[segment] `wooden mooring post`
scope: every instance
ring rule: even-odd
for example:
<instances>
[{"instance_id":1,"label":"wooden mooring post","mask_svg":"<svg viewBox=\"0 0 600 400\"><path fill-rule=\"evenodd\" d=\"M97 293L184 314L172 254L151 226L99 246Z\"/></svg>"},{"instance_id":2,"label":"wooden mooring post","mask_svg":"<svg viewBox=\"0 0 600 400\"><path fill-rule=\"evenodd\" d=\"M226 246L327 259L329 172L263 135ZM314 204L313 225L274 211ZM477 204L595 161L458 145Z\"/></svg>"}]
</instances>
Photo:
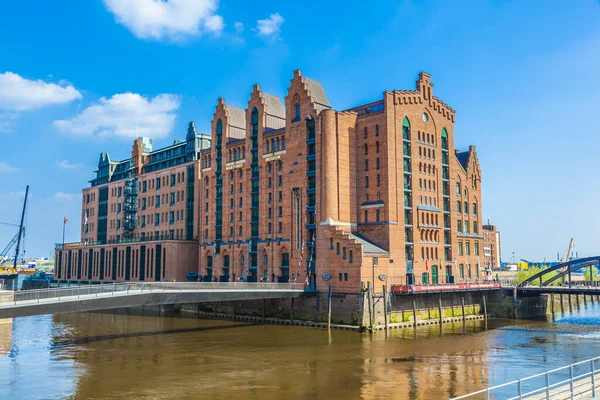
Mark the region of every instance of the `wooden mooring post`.
<instances>
[{"instance_id":1,"label":"wooden mooring post","mask_svg":"<svg viewBox=\"0 0 600 400\"><path fill-rule=\"evenodd\" d=\"M559 295L560 304L561 314L564 314L564 308L563 299L563 295L561 292Z\"/></svg>"},{"instance_id":2,"label":"wooden mooring post","mask_svg":"<svg viewBox=\"0 0 600 400\"><path fill-rule=\"evenodd\" d=\"M388 312L389 312L388 307L389 309L388 299L387 288L386 284L383 284L383 296L384 316L384 320L386 335L389 329L388 325L388 321L389 317Z\"/></svg>"},{"instance_id":3,"label":"wooden mooring post","mask_svg":"<svg viewBox=\"0 0 600 400\"><path fill-rule=\"evenodd\" d=\"M372 286L372 282L368 280L367 285L367 295L369 311L369 328L372 333L374 327L373 320L373 305Z\"/></svg>"},{"instance_id":4,"label":"wooden mooring post","mask_svg":"<svg viewBox=\"0 0 600 400\"><path fill-rule=\"evenodd\" d=\"M440 294L439 301L439 319L440 327L443 323L442 304L442 298Z\"/></svg>"},{"instance_id":5,"label":"wooden mooring post","mask_svg":"<svg viewBox=\"0 0 600 400\"><path fill-rule=\"evenodd\" d=\"M327 326L330 331L331 328L331 321L332 301L332 285L329 285L328 296L328 315Z\"/></svg>"},{"instance_id":6,"label":"wooden mooring post","mask_svg":"<svg viewBox=\"0 0 600 400\"><path fill-rule=\"evenodd\" d=\"M555 319L555 310L554 299L554 295L552 294L550 294L550 303L552 318L553 322Z\"/></svg>"},{"instance_id":7,"label":"wooden mooring post","mask_svg":"<svg viewBox=\"0 0 600 400\"><path fill-rule=\"evenodd\" d=\"M486 329L487 327L488 318L487 311L486 296L487 295L483 294L483 304L484 318Z\"/></svg>"},{"instance_id":8,"label":"wooden mooring post","mask_svg":"<svg viewBox=\"0 0 600 400\"><path fill-rule=\"evenodd\" d=\"M463 296L461 299L462 313L463 325L466 321L465 308L465 300Z\"/></svg>"},{"instance_id":9,"label":"wooden mooring post","mask_svg":"<svg viewBox=\"0 0 600 400\"><path fill-rule=\"evenodd\" d=\"M416 308L416 299L413 298L413 325L416 330L417 325Z\"/></svg>"}]
</instances>

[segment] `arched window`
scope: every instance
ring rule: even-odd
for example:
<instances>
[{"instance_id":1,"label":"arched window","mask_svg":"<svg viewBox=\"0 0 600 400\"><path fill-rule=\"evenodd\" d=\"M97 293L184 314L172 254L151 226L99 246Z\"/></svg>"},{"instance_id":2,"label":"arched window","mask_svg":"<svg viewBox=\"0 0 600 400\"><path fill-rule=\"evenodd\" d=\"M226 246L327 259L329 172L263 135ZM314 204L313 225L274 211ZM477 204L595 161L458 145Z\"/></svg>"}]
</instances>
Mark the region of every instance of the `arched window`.
<instances>
[{"instance_id":1,"label":"arched window","mask_svg":"<svg viewBox=\"0 0 600 400\"><path fill-rule=\"evenodd\" d=\"M403 126L402 130L403 134L403 139L408 140L410 140L410 123L408 118L406 117L404 117L403 122Z\"/></svg>"},{"instance_id":2,"label":"arched window","mask_svg":"<svg viewBox=\"0 0 600 400\"><path fill-rule=\"evenodd\" d=\"M380 151L380 144L378 140L376 143L376 153L379 153Z\"/></svg>"},{"instance_id":3,"label":"arched window","mask_svg":"<svg viewBox=\"0 0 600 400\"><path fill-rule=\"evenodd\" d=\"M244 266L245 264L245 257L243 253L240 257L240 262L241 266Z\"/></svg>"},{"instance_id":4,"label":"arched window","mask_svg":"<svg viewBox=\"0 0 600 400\"><path fill-rule=\"evenodd\" d=\"M364 147L364 154L367 155L368 155L368 146L365 142Z\"/></svg>"},{"instance_id":5,"label":"arched window","mask_svg":"<svg viewBox=\"0 0 600 400\"><path fill-rule=\"evenodd\" d=\"M228 269L230 265L230 258L228 254L224 255L224 259L223 266L224 269Z\"/></svg>"},{"instance_id":6,"label":"arched window","mask_svg":"<svg viewBox=\"0 0 600 400\"><path fill-rule=\"evenodd\" d=\"M263 254L263 262L266 266L268 263L268 256L266 252L264 253Z\"/></svg>"},{"instance_id":7,"label":"arched window","mask_svg":"<svg viewBox=\"0 0 600 400\"><path fill-rule=\"evenodd\" d=\"M444 129L443 127L441 136L442 140L442 149L444 150L448 150L448 136L447 132L445 128Z\"/></svg>"},{"instance_id":8,"label":"arched window","mask_svg":"<svg viewBox=\"0 0 600 400\"><path fill-rule=\"evenodd\" d=\"M375 129L375 136L379 136L379 126L380 125L376 124Z\"/></svg>"},{"instance_id":9,"label":"arched window","mask_svg":"<svg viewBox=\"0 0 600 400\"><path fill-rule=\"evenodd\" d=\"M281 266L284 267L289 267L289 253L285 252L281 254Z\"/></svg>"},{"instance_id":10,"label":"arched window","mask_svg":"<svg viewBox=\"0 0 600 400\"><path fill-rule=\"evenodd\" d=\"M364 129L364 138L365 140L368 136L368 131L366 126Z\"/></svg>"},{"instance_id":11,"label":"arched window","mask_svg":"<svg viewBox=\"0 0 600 400\"><path fill-rule=\"evenodd\" d=\"M297 103L294 105L295 113L294 121L300 120L300 116L301 112L300 105L301 104Z\"/></svg>"},{"instance_id":12,"label":"arched window","mask_svg":"<svg viewBox=\"0 0 600 400\"><path fill-rule=\"evenodd\" d=\"M376 169L379 170L380 168L380 160L379 156L376 160Z\"/></svg>"}]
</instances>

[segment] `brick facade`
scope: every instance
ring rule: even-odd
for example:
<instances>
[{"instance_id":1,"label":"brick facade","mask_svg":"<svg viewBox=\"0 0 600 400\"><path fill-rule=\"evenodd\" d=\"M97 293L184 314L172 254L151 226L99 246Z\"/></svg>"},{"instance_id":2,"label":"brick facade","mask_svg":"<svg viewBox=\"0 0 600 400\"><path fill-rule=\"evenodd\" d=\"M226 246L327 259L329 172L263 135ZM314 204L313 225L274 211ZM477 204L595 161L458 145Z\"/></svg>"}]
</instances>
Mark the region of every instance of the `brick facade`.
<instances>
[{"instance_id":1,"label":"brick facade","mask_svg":"<svg viewBox=\"0 0 600 400\"><path fill-rule=\"evenodd\" d=\"M333 111L321 84L295 70L284 101L254 86L245 109L235 107L219 99L211 122L210 145L202 146L193 161L166 169L144 172L144 138L134 144L130 168L137 171L138 196L146 199L146 210L138 209L136 217L147 215L144 228L141 219L129 234L138 239L153 237L173 239L191 239L195 248L196 270L205 280L295 282L320 290L332 285L336 292L357 292L363 283L374 279L377 286L383 284L476 281L481 276L483 243L481 220L481 173L474 145L464 152L454 151L454 110L433 95L433 86L427 73L419 74L415 90L385 91L377 101L344 111ZM163 209L159 228L154 226L156 196L171 196L171 192L187 194L189 165L195 165L194 184L193 239L186 230L186 221L177 218L186 211L187 201L169 202L168 213L175 212L176 221L163 228ZM83 212L88 214L88 232L82 227L82 241L90 244L98 234L98 187L84 190ZM119 203L118 188L123 182L108 182L107 240L123 240L115 225L125 223L114 205ZM165 176L170 186L156 189L156 181ZM176 184L171 188L169 178L174 174ZM180 174L186 175L185 184L177 180ZM139 183L147 182L144 193Z\"/></svg>"}]
</instances>

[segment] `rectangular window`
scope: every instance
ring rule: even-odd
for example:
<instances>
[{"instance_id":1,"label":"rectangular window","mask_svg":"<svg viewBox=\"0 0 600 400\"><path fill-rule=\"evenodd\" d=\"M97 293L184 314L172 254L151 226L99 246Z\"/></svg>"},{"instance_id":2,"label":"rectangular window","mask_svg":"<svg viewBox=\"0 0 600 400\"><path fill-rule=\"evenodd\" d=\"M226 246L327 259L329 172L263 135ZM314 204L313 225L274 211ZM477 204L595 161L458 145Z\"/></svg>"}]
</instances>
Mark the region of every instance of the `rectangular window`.
<instances>
[{"instance_id":1,"label":"rectangular window","mask_svg":"<svg viewBox=\"0 0 600 400\"><path fill-rule=\"evenodd\" d=\"M464 232L465 234L469 234L470 232L468 220L467 222L465 219L464 224Z\"/></svg>"},{"instance_id":2,"label":"rectangular window","mask_svg":"<svg viewBox=\"0 0 600 400\"><path fill-rule=\"evenodd\" d=\"M279 222L278 225L278 232L281 233L282 233L282 222Z\"/></svg>"},{"instance_id":3,"label":"rectangular window","mask_svg":"<svg viewBox=\"0 0 600 400\"><path fill-rule=\"evenodd\" d=\"M161 187L161 181L160 177L157 177L156 180L156 188L158 191Z\"/></svg>"},{"instance_id":4,"label":"rectangular window","mask_svg":"<svg viewBox=\"0 0 600 400\"><path fill-rule=\"evenodd\" d=\"M122 209L121 203L118 203L117 206L117 213L121 213L121 209Z\"/></svg>"},{"instance_id":5,"label":"rectangular window","mask_svg":"<svg viewBox=\"0 0 600 400\"><path fill-rule=\"evenodd\" d=\"M279 175L278 178L278 186L281 187L282 185L282 175Z\"/></svg>"},{"instance_id":6,"label":"rectangular window","mask_svg":"<svg viewBox=\"0 0 600 400\"><path fill-rule=\"evenodd\" d=\"M159 213L156 213L155 216L155 226L159 226L160 224L160 218Z\"/></svg>"},{"instance_id":7,"label":"rectangular window","mask_svg":"<svg viewBox=\"0 0 600 400\"><path fill-rule=\"evenodd\" d=\"M348 273L344 273L344 281L348 281Z\"/></svg>"},{"instance_id":8,"label":"rectangular window","mask_svg":"<svg viewBox=\"0 0 600 400\"><path fill-rule=\"evenodd\" d=\"M343 274L341 273L339 273L339 281L342 281L343 279Z\"/></svg>"},{"instance_id":9,"label":"rectangular window","mask_svg":"<svg viewBox=\"0 0 600 400\"><path fill-rule=\"evenodd\" d=\"M472 206L472 214L475 216L477 216L477 207L476 203L473 203Z\"/></svg>"},{"instance_id":10,"label":"rectangular window","mask_svg":"<svg viewBox=\"0 0 600 400\"><path fill-rule=\"evenodd\" d=\"M333 238L330 238L330 250L333 250L334 248L334 242Z\"/></svg>"},{"instance_id":11,"label":"rectangular window","mask_svg":"<svg viewBox=\"0 0 600 400\"><path fill-rule=\"evenodd\" d=\"M467 215L468 215L468 203L466 202L464 202L464 214Z\"/></svg>"},{"instance_id":12,"label":"rectangular window","mask_svg":"<svg viewBox=\"0 0 600 400\"><path fill-rule=\"evenodd\" d=\"M170 224L174 224L175 223L174 219L175 221L174 211L170 211Z\"/></svg>"},{"instance_id":13,"label":"rectangular window","mask_svg":"<svg viewBox=\"0 0 600 400\"><path fill-rule=\"evenodd\" d=\"M466 255L468 256L472 255L470 253L470 242L465 242L465 247Z\"/></svg>"},{"instance_id":14,"label":"rectangular window","mask_svg":"<svg viewBox=\"0 0 600 400\"><path fill-rule=\"evenodd\" d=\"M120 230L121 224L121 220L118 219L117 222L117 228L115 229Z\"/></svg>"},{"instance_id":15,"label":"rectangular window","mask_svg":"<svg viewBox=\"0 0 600 400\"><path fill-rule=\"evenodd\" d=\"M147 183L148 182L144 181L142 183L142 192L145 193L146 193L147 189Z\"/></svg>"},{"instance_id":16,"label":"rectangular window","mask_svg":"<svg viewBox=\"0 0 600 400\"><path fill-rule=\"evenodd\" d=\"M171 192L173 193L170 193L170 205L173 206L175 205L175 192Z\"/></svg>"},{"instance_id":17,"label":"rectangular window","mask_svg":"<svg viewBox=\"0 0 600 400\"><path fill-rule=\"evenodd\" d=\"M340 255L340 244L339 241L336 245L336 255Z\"/></svg>"},{"instance_id":18,"label":"rectangular window","mask_svg":"<svg viewBox=\"0 0 600 400\"><path fill-rule=\"evenodd\" d=\"M460 214L461 212L461 206L460 201L457 201L456 204L456 212Z\"/></svg>"},{"instance_id":19,"label":"rectangular window","mask_svg":"<svg viewBox=\"0 0 600 400\"><path fill-rule=\"evenodd\" d=\"M463 255L463 243L464 242L460 241L458 243L458 255L461 256Z\"/></svg>"},{"instance_id":20,"label":"rectangular window","mask_svg":"<svg viewBox=\"0 0 600 400\"><path fill-rule=\"evenodd\" d=\"M282 200L282 191L279 191L278 194L278 201L281 202L282 202L283 198Z\"/></svg>"},{"instance_id":21,"label":"rectangular window","mask_svg":"<svg viewBox=\"0 0 600 400\"><path fill-rule=\"evenodd\" d=\"M474 244L474 254L475 256L479 256L479 244L480 243L476 242Z\"/></svg>"},{"instance_id":22,"label":"rectangular window","mask_svg":"<svg viewBox=\"0 0 600 400\"><path fill-rule=\"evenodd\" d=\"M142 228L146 226L146 216L142 216L141 222L141 226Z\"/></svg>"},{"instance_id":23,"label":"rectangular window","mask_svg":"<svg viewBox=\"0 0 600 400\"><path fill-rule=\"evenodd\" d=\"M461 233L463 232L462 225L462 220L458 220L457 223L457 230L460 234Z\"/></svg>"},{"instance_id":24,"label":"rectangular window","mask_svg":"<svg viewBox=\"0 0 600 400\"><path fill-rule=\"evenodd\" d=\"M464 280L464 266L465 265L461 264L459 266L459 276L460 280Z\"/></svg>"},{"instance_id":25,"label":"rectangular window","mask_svg":"<svg viewBox=\"0 0 600 400\"><path fill-rule=\"evenodd\" d=\"M346 247L343 247L343 259L345 260L347 257Z\"/></svg>"},{"instance_id":26,"label":"rectangular window","mask_svg":"<svg viewBox=\"0 0 600 400\"><path fill-rule=\"evenodd\" d=\"M118 197L120 198L122 195L122 187L118 187Z\"/></svg>"},{"instance_id":27,"label":"rectangular window","mask_svg":"<svg viewBox=\"0 0 600 400\"><path fill-rule=\"evenodd\" d=\"M171 187L175 186L176 182L176 179L175 174L171 174Z\"/></svg>"}]
</instances>

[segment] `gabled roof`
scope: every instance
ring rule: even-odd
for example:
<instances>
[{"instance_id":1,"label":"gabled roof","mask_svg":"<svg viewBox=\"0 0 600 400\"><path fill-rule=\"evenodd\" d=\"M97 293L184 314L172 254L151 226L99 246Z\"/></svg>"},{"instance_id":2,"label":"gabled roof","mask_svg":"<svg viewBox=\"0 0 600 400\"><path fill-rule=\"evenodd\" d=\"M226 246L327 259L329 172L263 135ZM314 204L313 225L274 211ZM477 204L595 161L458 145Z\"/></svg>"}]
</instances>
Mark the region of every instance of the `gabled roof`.
<instances>
[{"instance_id":1,"label":"gabled roof","mask_svg":"<svg viewBox=\"0 0 600 400\"><path fill-rule=\"evenodd\" d=\"M225 104L224 106L225 110L228 114L229 118L229 137L240 139L245 138L246 126L246 115L245 110L231 105Z\"/></svg>"},{"instance_id":2,"label":"gabled roof","mask_svg":"<svg viewBox=\"0 0 600 400\"><path fill-rule=\"evenodd\" d=\"M274 116L278 118L285 119L285 111L281 99L277 96L263 92L262 92L267 110L267 114Z\"/></svg>"},{"instance_id":3,"label":"gabled roof","mask_svg":"<svg viewBox=\"0 0 600 400\"><path fill-rule=\"evenodd\" d=\"M331 108L329 101L323 87L321 83L306 77L304 77L304 81L307 85L307 87L310 92L311 97L313 98L314 102L322 107L317 108Z\"/></svg>"}]
</instances>

